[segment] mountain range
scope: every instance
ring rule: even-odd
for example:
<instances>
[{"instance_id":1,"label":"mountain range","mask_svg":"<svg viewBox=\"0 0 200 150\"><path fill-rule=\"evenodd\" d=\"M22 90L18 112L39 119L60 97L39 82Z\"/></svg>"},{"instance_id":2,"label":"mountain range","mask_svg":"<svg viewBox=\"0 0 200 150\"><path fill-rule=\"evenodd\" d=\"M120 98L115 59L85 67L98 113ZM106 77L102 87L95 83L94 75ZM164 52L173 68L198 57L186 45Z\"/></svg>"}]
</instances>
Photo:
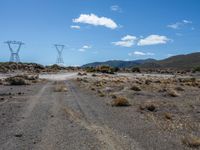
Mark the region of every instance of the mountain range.
<instances>
[{"instance_id":1,"label":"mountain range","mask_svg":"<svg viewBox=\"0 0 200 150\"><path fill-rule=\"evenodd\" d=\"M103 65L105 65L113 67L126 68L132 67L151 68L165 68L184 69L189 69L200 66L200 52L196 52L196 53L187 54L183 55L178 55L174 56L161 60L157 60L149 58L150 59L139 60L127 61L117 60L113 60L102 62L95 62L83 65L82 67L95 67Z\"/></svg>"}]
</instances>

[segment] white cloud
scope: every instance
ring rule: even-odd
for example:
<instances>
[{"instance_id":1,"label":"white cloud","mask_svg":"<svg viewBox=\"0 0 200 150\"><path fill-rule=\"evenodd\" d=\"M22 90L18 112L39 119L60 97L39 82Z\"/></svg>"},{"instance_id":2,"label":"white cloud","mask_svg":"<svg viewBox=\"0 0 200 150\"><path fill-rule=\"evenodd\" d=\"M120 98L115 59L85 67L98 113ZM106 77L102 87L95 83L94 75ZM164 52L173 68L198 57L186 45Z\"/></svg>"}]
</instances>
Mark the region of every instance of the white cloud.
<instances>
[{"instance_id":1,"label":"white cloud","mask_svg":"<svg viewBox=\"0 0 200 150\"><path fill-rule=\"evenodd\" d=\"M127 35L123 37L122 36L121 41L113 42L111 43L117 46L128 47L130 47L134 45L136 40L137 40L137 37L129 35Z\"/></svg>"},{"instance_id":2,"label":"white cloud","mask_svg":"<svg viewBox=\"0 0 200 150\"><path fill-rule=\"evenodd\" d=\"M110 7L111 11L119 12L122 12L122 9L117 5L113 5Z\"/></svg>"},{"instance_id":3,"label":"white cloud","mask_svg":"<svg viewBox=\"0 0 200 150\"><path fill-rule=\"evenodd\" d=\"M92 46L86 45L85 45L81 48L84 49L88 49L92 48Z\"/></svg>"},{"instance_id":4,"label":"white cloud","mask_svg":"<svg viewBox=\"0 0 200 150\"><path fill-rule=\"evenodd\" d=\"M98 17L97 15L93 14L81 14L79 17L72 20L75 23L83 23L92 25L97 26L102 26L112 29L116 29L118 26L112 19L104 17Z\"/></svg>"},{"instance_id":5,"label":"white cloud","mask_svg":"<svg viewBox=\"0 0 200 150\"><path fill-rule=\"evenodd\" d=\"M80 29L80 26L75 25L71 25L70 28L73 29Z\"/></svg>"},{"instance_id":6,"label":"white cloud","mask_svg":"<svg viewBox=\"0 0 200 150\"><path fill-rule=\"evenodd\" d=\"M182 24L183 23L176 22L178 23L171 24L166 27L168 27L174 29L179 29Z\"/></svg>"},{"instance_id":7,"label":"white cloud","mask_svg":"<svg viewBox=\"0 0 200 150\"><path fill-rule=\"evenodd\" d=\"M193 21L183 20L183 23L187 24L191 24L192 22Z\"/></svg>"},{"instance_id":8,"label":"white cloud","mask_svg":"<svg viewBox=\"0 0 200 150\"><path fill-rule=\"evenodd\" d=\"M83 45L85 46L81 46L83 47L79 49L80 52L84 52L88 49L92 48L92 46L88 45Z\"/></svg>"},{"instance_id":9,"label":"white cloud","mask_svg":"<svg viewBox=\"0 0 200 150\"><path fill-rule=\"evenodd\" d=\"M170 40L165 36L157 35L149 35L149 36L143 39L140 39L137 45L141 46L150 45L165 44Z\"/></svg>"},{"instance_id":10,"label":"white cloud","mask_svg":"<svg viewBox=\"0 0 200 150\"><path fill-rule=\"evenodd\" d=\"M173 29L180 29L186 25L188 24L192 24L192 21L187 20L183 20L179 22L177 22L166 26Z\"/></svg>"},{"instance_id":11,"label":"white cloud","mask_svg":"<svg viewBox=\"0 0 200 150\"><path fill-rule=\"evenodd\" d=\"M156 55L154 53L146 52L147 53L139 51L135 51L127 54L130 56L135 56L133 55L142 56L151 56Z\"/></svg>"}]
</instances>

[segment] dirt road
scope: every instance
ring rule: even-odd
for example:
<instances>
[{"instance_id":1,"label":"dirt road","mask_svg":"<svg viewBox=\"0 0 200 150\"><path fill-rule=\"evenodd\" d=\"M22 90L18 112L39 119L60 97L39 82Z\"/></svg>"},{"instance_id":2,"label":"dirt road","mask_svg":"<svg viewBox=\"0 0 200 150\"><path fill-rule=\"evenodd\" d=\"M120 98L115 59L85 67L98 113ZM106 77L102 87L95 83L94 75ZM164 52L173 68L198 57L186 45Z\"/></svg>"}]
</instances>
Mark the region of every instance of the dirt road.
<instances>
[{"instance_id":1,"label":"dirt road","mask_svg":"<svg viewBox=\"0 0 200 150\"><path fill-rule=\"evenodd\" d=\"M85 150L92 149L107 149L111 150L132 149L140 149L136 142L130 138L109 127L106 122L111 116L112 112L109 112L108 106L100 99L94 96L86 94L82 91L71 81L66 80L65 84L68 89L68 92L54 92L55 86L56 86L54 82L50 81L42 85L38 85L34 90L31 96L22 96L21 99L14 99L3 104L1 111L0 146L0 150L12 150L33 149L42 150L81 149ZM19 89L22 91L27 91L26 87ZM19 111L14 110L16 106ZM13 92L16 89L12 89Z\"/></svg>"},{"instance_id":2,"label":"dirt road","mask_svg":"<svg viewBox=\"0 0 200 150\"><path fill-rule=\"evenodd\" d=\"M112 107L109 102L112 97L100 97L97 91L91 90L82 85L79 81L75 80L76 76L76 73L70 73L68 74L61 74L43 75L39 77L47 79L49 80L47 81L26 86L6 86L0 85L0 150L99 150L140 150L145 149L151 150L188 149L192 149L183 145L179 134L162 130L161 126L155 120L152 113L147 113L150 115L146 115L138 111L138 104L128 107ZM152 95L140 92L133 96L139 101L141 101L146 98L150 99ZM62 91L55 91L55 88L61 85L68 90ZM82 80L82 82L88 82L92 79L88 77L88 80ZM196 89L196 93L198 94L198 89Z\"/></svg>"}]
</instances>

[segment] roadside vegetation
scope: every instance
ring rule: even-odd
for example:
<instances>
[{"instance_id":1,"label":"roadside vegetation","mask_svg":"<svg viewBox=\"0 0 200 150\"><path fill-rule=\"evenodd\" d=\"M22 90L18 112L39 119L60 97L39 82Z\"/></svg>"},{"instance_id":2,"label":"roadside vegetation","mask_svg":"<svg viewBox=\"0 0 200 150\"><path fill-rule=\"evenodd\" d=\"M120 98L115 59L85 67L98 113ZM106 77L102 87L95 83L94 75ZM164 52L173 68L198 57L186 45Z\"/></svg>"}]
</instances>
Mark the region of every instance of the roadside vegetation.
<instances>
[{"instance_id":1,"label":"roadside vegetation","mask_svg":"<svg viewBox=\"0 0 200 150\"><path fill-rule=\"evenodd\" d=\"M127 112L137 113L145 118L144 120L154 124L157 128L158 132L162 131L164 135L168 133L178 135L180 142L185 146L194 148L199 147L199 138L194 136L184 136L193 133L197 133L197 135L200 135L200 127L199 125L200 119L198 116L200 107L200 79L194 77L170 76L151 76L147 75L133 76L124 76L122 75L118 76L114 76L110 74L103 74L95 72L96 73L80 76L77 80L78 84L85 89L87 89L103 99L109 106L116 107L122 107L127 106Z\"/></svg>"},{"instance_id":2,"label":"roadside vegetation","mask_svg":"<svg viewBox=\"0 0 200 150\"><path fill-rule=\"evenodd\" d=\"M119 71L119 68L115 67L105 66L107 65L101 65L103 66L91 67L87 67L83 69L87 72L94 73L96 73L94 72L101 73L113 74L118 71Z\"/></svg>"}]
</instances>

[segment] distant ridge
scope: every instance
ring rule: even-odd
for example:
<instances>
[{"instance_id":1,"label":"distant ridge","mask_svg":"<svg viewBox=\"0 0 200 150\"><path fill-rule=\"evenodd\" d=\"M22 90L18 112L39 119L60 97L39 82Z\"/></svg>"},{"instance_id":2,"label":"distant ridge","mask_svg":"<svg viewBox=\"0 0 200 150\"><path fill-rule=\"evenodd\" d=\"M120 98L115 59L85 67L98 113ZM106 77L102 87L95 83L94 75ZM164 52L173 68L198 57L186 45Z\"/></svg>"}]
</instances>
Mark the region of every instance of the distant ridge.
<instances>
[{"instance_id":1,"label":"distant ridge","mask_svg":"<svg viewBox=\"0 0 200 150\"><path fill-rule=\"evenodd\" d=\"M95 67L103 65L105 65L113 67L125 68L138 66L139 65L150 62L154 62L157 60L153 59L143 59L145 60L140 59L142 60L127 61L117 60L113 60L102 62L96 62L83 65L82 67Z\"/></svg>"},{"instance_id":2,"label":"distant ridge","mask_svg":"<svg viewBox=\"0 0 200 150\"><path fill-rule=\"evenodd\" d=\"M196 53L187 54L183 55L178 55L167 58L162 60L160 60L150 59L152 58L141 60L127 61L115 60L103 62L96 62L83 65L82 67L94 67L102 65L107 65L112 67L127 68L132 67L151 68L165 68L184 69L192 69L192 68L200 66L200 52L196 52Z\"/></svg>"}]
</instances>

